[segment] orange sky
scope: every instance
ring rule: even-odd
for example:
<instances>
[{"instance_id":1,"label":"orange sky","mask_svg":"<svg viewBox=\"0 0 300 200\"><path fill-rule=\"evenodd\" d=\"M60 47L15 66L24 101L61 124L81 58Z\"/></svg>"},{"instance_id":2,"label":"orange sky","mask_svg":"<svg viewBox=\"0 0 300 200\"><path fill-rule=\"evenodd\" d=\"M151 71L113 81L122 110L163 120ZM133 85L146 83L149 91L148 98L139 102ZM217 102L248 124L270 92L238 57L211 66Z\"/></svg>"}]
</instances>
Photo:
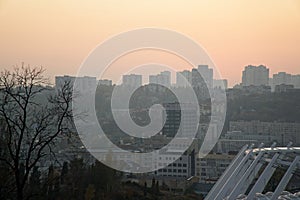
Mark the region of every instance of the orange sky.
<instances>
[{"instance_id":1,"label":"orange sky","mask_svg":"<svg viewBox=\"0 0 300 200\"><path fill-rule=\"evenodd\" d=\"M132 29L147 27L154 27L171 29L187 35L193 38L205 48L218 67L223 77L229 79L231 85L241 81L241 72L246 64L265 64L270 68L271 74L280 71L285 71L295 74L300 73L300 0L294 0L212 0L84 0L28 0L24 1L16 0L0 0L0 69L9 68L14 65L23 62L33 65L40 65L45 66L50 76L65 74L75 75L81 63L91 50L109 36Z\"/></svg>"}]
</instances>

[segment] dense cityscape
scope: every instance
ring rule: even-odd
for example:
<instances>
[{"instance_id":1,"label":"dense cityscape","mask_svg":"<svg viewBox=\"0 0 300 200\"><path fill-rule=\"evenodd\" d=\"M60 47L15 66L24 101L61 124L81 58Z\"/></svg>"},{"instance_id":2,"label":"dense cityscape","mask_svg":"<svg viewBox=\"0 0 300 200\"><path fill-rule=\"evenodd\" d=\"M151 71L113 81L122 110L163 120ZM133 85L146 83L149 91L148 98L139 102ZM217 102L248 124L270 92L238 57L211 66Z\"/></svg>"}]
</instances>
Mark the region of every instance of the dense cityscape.
<instances>
[{"instance_id":1,"label":"dense cityscape","mask_svg":"<svg viewBox=\"0 0 300 200\"><path fill-rule=\"evenodd\" d=\"M300 75L293 75L283 72L274 75L270 79L269 70L266 66L246 66L242 74L242 83L236 85L232 88L228 88L226 79L214 80L213 70L206 65L199 65L198 68L177 72L176 83L171 83L171 72L164 71L159 74L149 76L149 83L142 84L142 75L135 74L123 75L123 83L117 86L107 79L99 80L95 77L55 76L55 87L48 87L37 99L44 104L45 100L43 96L59 93L66 83L73 85L76 79L81 90L89 90L96 88L95 106L99 122L110 140L119 147L134 152L150 152L161 148L169 143L176 134L191 134L190 123L198 124L197 133L187 151L182 155L179 151L169 152L161 152L157 160L144 160L139 163L129 163L130 158L120 152L117 157L109 158L121 162L125 172L128 167L145 168L152 166L158 170L152 172L135 174L116 171L104 165L95 159L79 140L74 128L68 129L67 135L74 135L57 138L55 144L51 150L55 156L50 154L38 161L36 166L28 176L30 189L26 192L37 193L37 199L44 199L45 195L50 199L141 199L201 199L206 196L245 145L252 145L258 148L263 142L266 147L274 144L285 147L292 142L292 146L300 146L300 104ZM149 124L148 108L152 105L158 103L163 105L167 114L167 118L162 130L148 140L136 138L128 135L118 128L114 121L110 106L111 96L115 87L126 92L130 88L138 88L132 97L130 111L132 119L139 125ZM197 123L196 112L192 104L186 104L187 108L183 112L169 88L181 92L188 87L192 87L197 95L200 111L200 121ZM210 89L216 93L226 91L227 101L227 113L224 127L220 127L216 123L219 119L218 113L224 112L224 102L217 102L217 110L213 116L211 102L216 100L209 96ZM214 148L203 157L199 153L202 143L208 134L212 141L216 141ZM264 192L272 191L279 182L283 172L279 170L275 172L265 188ZM298 192L300 177L295 173L286 189L293 193ZM186 142L185 138L181 138L174 146L175 150ZM0 188L5 191L9 188L4 180ZM66 193L71 196L62 198L61 195ZM166 165L167 161L172 159L172 164ZM1 192L4 199L6 194ZM209 129L209 123L213 128Z\"/></svg>"},{"instance_id":2,"label":"dense cityscape","mask_svg":"<svg viewBox=\"0 0 300 200\"><path fill-rule=\"evenodd\" d=\"M88 0L84 1L64 0L0 0L0 200L292 200L300 199L300 43L300 0L294 0L222 0L193 0L185 1L163 0Z\"/></svg>"}]
</instances>

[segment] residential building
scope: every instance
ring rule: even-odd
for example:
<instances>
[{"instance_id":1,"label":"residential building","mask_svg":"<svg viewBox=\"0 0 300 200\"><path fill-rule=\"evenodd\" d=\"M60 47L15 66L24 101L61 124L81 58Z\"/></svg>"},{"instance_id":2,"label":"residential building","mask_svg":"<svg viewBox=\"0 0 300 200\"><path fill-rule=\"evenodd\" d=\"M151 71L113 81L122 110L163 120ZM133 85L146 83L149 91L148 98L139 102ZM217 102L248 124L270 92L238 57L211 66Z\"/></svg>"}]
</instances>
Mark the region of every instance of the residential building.
<instances>
[{"instance_id":1,"label":"residential building","mask_svg":"<svg viewBox=\"0 0 300 200\"><path fill-rule=\"evenodd\" d=\"M197 158L196 161L196 176L200 177L200 181L217 181L221 176L232 161L234 159L235 155L223 154L209 154L203 158Z\"/></svg>"},{"instance_id":2,"label":"residential building","mask_svg":"<svg viewBox=\"0 0 300 200\"><path fill-rule=\"evenodd\" d=\"M121 85L129 87L137 88L141 86L142 86L142 75L132 74L128 74L130 75L123 75L123 84Z\"/></svg>"},{"instance_id":3,"label":"residential building","mask_svg":"<svg viewBox=\"0 0 300 200\"><path fill-rule=\"evenodd\" d=\"M192 72L187 70L183 70L185 71L177 72L176 75L176 87L185 88L189 86L192 82Z\"/></svg>"},{"instance_id":4,"label":"residential building","mask_svg":"<svg viewBox=\"0 0 300 200\"><path fill-rule=\"evenodd\" d=\"M300 75L292 75L291 80L293 86L294 84L294 88L299 89L300 87Z\"/></svg>"},{"instance_id":5,"label":"residential building","mask_svg":"<svg viewBox=\"0 0 300 200\"><path fill-rule=\"evenodd\" d=\"M112 80L106 79L102 79L98 80L98 85L112 86Z\"/></svg>"},{"instance_id":6,"label":"residential building","mask_svg":"<svg viewBox=\"0 0 300 200\"><path fill-rule=\"evenodd\" d=\"M164 104L164 106L166 113L165 119L165 124L162 130L162 133L168 137L174 137L178 132L179 136L186 136L190 138L194 138L195 134L195 130L197 130L198 121L197 120L197 115L199 115L195 105L187 103L183 104L175 103L167 103L169 104Z\"/></svg>"},{"instance_id":7,"label":"residential building","mask_svg":"<svg viewBox=\"0 0 300 200\"><path fill-rule=\"evenodd\" d=\"M225 89L225 91L228 87L228 83L227 79L214 79L213 82L213 87L216 88L221 89Z\"/></svg>"},{"instance_id":8,"label":"residential building","mask_svg":"<svg viewBox=\"0 0 300 200\"><path fill-rule=\"evenodd\" d=\"M63 76L55 76L55 87L57 88L61 88L64 84L69 83L73 86L73 85L75 81L76 77L72 76L65 75Z\"/></svg>"},{"instance_id":9,"label":"residential building","mask_svg":"<svg viewBox=\"0 0 300 200\"><path fill-rule=\"evenodd\" d=\"M272 122L250 121L231 121L229 124L229 131L231 132L236 131L240 131L242 136L243 135L248 139L258 140L262 142L269 143L273 142L273 141L277 142L278 145L286 145L290 142L292 141L295 145L300 145L300 123L282 122ZM265 138L264 139L259 137L261 136ZM233 138L236 139L238 138Z\"/></svg>"},{"instance_id":10,"label":"residential building","mask_svg":"<svg viewBox=\"0 0 300 200\"><path fill-rule=\"evenodd\" d=\"M251 85L255 86L259 86L263 85L265 86L269 85L269 69L262 65L256 66L249 65L245 67L245 68L242 75L242 86L251 86Z\"/></svg>"},{"instance_id":11,"label":"residential building","mask_svg":"<svg viewBox=\"0 0 300 200\"><path fill-rule=\"evenodd\" d=\"M277 93L280 93L287 92L293 89L294 89L294 85L290 84L279 84L281 85L277 85L276 84L275 89L274 91Z\"/></svg>"},{"instance_id":12,"label":"residential building","mask_svg":"<svg viewBox=\"0 0 300 200\"><path fill-rule=\"evenodd\" d=\"M149 83L151 84L155 84L162 85L168 87L172 86L171 85L171 72L167 71L164 71L159 74L155 75L150 75L149 78Z\"/></svg>"}]
</instances>

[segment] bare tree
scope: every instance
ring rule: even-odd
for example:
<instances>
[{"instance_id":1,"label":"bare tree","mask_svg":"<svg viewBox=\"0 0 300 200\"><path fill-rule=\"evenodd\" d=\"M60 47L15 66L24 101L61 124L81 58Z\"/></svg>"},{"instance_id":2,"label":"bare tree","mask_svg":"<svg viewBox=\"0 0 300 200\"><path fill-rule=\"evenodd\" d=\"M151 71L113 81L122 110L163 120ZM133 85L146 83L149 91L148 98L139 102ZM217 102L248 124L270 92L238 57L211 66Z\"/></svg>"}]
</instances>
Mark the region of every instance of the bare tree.
<instances>
[{"instance_id":1,"label":"bare tree","mask_svg":"<svg viewBox=\"0 0 300 200\"><path fill-rule=\"evenodd\" d=\"M0 110L1 130L2 150L4 147L6 154L0 154L0 160L1 164L6 165L13 175L14 193L17 200L25 199L25 189L32 169L36 166L48 155L52 152L52 148L58 137L67 132L71 116L72 87L70 83L66 83L54 92L56 94L50 98L45 97L49 90L48 79L44 77L42 68L32 68L24 65L12 71L5 70L0 73Z\"/></svg>"}]
</instances>

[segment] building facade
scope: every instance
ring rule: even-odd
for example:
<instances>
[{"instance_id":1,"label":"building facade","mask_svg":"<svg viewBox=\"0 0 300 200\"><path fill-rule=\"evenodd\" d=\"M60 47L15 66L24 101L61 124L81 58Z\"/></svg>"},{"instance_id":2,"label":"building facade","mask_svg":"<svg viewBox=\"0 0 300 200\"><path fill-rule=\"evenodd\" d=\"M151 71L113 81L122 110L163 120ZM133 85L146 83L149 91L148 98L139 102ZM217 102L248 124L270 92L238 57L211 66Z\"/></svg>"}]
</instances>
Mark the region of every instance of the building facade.
<instances>
[{"instance_id":1,"label":"building facade","mask_svg":"<svg viewBox=\"0 0 300 200\"><path fill-rule=\"evenodd\" d=\"M142 75L132 74L128 74L130 75L123 75L123 86L138 88L138 87L142 86Z\"/></svg>"},{"instance_id":2,"label":"building facade","mask_svg":"<svg viewBox=\"0 0 300 200\"><path fill-rule=\"evenodd\" d=\"M242 74L242 86L260 86L264 85L265 86L269 85L269 69L262 65L256 66L248 65L250 66L246 66Z\"/></svg>"}]
</instances>

